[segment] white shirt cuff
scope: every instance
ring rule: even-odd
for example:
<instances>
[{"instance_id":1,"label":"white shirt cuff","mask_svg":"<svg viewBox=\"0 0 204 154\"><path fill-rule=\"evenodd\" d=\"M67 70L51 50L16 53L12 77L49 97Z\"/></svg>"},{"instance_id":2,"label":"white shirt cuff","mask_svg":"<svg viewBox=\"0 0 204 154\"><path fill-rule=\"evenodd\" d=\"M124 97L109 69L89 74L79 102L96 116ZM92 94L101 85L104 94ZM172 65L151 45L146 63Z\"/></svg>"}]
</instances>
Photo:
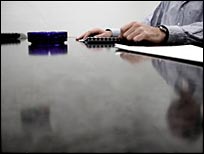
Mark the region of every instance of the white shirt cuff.
<instances>
[{"instance_id":1,"label":"white shirt cuff","mask_svg":"<svg viewBox=\"0 0 204 154\"><path fill-rule=\"evenodd\" d=\"M105 30L110 31L112 32L112 37L118 37L120 34L120 29L116 28L109 28Z\"/></svg>"}]
</instances>

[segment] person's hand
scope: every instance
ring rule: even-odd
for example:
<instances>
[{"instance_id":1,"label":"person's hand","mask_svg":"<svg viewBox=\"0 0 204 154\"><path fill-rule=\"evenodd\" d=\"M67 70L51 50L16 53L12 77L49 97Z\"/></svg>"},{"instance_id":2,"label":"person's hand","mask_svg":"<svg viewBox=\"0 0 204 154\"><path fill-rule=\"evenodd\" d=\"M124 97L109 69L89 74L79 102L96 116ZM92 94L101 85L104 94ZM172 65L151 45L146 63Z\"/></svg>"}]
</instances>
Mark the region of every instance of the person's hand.
<instances>
[{"instance_id":1,"label":"person's hand","mask_svg":"<svg viewBox=\"0 0 204 154\"><path fill-rule=\"evenodd\" d=\"M121 32L120 37L124 38L130 41L138 42L143 41L148 41L153 43L157 43L158 44L163 42L165 38L166 34L164 32L160 31L160 29L156 27L154 27L137 22L132 22L126 25L121 28Z\"/></svg>"},{"instance_id":2,"label":"person's hand","mask_svg":"<svg viewBox=\"0 0 204 154\"><path fill-rule=\"evenodd\" d=\"M85 39L88 37L92 36L99 37L111 37L112 36L112 32L110 31L106 31L99 28L95 28L86 32L80 36L76 38L76 40Z\"/></svg>"}]
</instances>

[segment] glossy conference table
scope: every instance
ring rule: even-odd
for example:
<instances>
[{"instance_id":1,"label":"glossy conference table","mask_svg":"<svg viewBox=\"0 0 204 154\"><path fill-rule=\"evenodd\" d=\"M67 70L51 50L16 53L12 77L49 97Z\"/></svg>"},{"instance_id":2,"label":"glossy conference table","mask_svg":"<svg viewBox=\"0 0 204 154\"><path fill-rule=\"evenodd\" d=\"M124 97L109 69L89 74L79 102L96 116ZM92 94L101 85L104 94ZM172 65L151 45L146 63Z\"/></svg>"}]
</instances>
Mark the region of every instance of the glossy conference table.
<instances>
[{"instance_id":1,"label":"glossy conference table","mask_svg":"<svg viewBox=\"0 0 204 154\"><path fill-rule=\"evenodd\" d=\"M203 101L203 67L171 60L144 56L144 55L130 53L123 51L118 51L113 47L97 47L87 46L80 42L76 42L74 38L69 38L67 45L60 47L44 47L37 48L33 47L25 40L18 44L1 44L1 51L1 146L3 152L203 152L203 146L202 107Z\"/></svg>"}]
</instances>

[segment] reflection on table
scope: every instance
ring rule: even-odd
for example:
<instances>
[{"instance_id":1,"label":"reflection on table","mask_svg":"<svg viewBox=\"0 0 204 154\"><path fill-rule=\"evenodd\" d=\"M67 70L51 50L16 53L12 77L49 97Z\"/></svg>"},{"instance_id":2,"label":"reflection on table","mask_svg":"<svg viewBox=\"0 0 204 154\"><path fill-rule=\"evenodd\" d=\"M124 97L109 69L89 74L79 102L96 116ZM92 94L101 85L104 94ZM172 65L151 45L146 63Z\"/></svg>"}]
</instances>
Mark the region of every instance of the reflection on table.
<instances>
[{"instance_id":1,"label":"reflection on table","mask_svg":"<svg viewBox=\"0 0 204 154\"><path fill-rule=\"evenodd\" d=\"M203 68L186 64L144 56L137 54L123 53L116 57L116 48L97 48L91 49L80 43L70 39L69 42L69 56L65 46L60 49L59 54L51 54L58 50L58 47L42 46L29 46L29 42L25 41L20 43L20 45L6 45L1 47L2 64L2 101L1 105L2 125L2 151L7 152L108 152L202 152L203 143L202 138L202 115L200 109L203 102L203 78ZM54 56L50 57L46 55L61 55L62 52L62 56ZM91 51L101 51L96 53ZM57 49L52 52L53 48Z\"/></svg>"},{"instance_id":2,"label":"reflection on table","mask_svg":"<svg viewBox=\"0 0 204 154\"><path fill-rule=\"evenodd\" d=\"M52 130L50 122L50 109L48 105L39 105L37 106L30 107L24 108L22 109L20 115L21 113L21 118L22 128L24 132L26 138L27 138L32 142L39 141L39 138L45 138L51 134L52 132Z\"/></svg>"},{"instance_id":3,"label":"reflection on table","mask_svg":"<svg viewBox=\"0 0 204 154\"><path fill-rule=\"evenodd\" d=\"M165 80L165 81L175 89L177 96L171 103L167 112L167 119L169 127L173 134L183 139L189 140L189 141L197 139L201 133L203 128L202 125L202 115L201 111L203 102L203 71L202 67L196 67L189 65L181 65L178 63L174 63L166 61L160 60L153 60L152 63L155 68L158 72Z\"/></svg>"},{"instance_id":4,"label":"reflection on table","mask_svg":"<svg viewBox=\"0 0 204 154\"><path fill-rule=\"evenodd\" d=\"M30 55L56 55L67 54L68 52L67 45L65 44L38 44L40 45L36 44L38 45L32 44L28 46L29 54Z\"/></svg>"},{"instance_id":5,"label":"reflection on table","mask_svg":"<svg viewBox=\"0 0 204 154\"><path fill-rule=\"evenodd\" d=\"M190 65L182 65L179 63L157 59L152 59L152 65L163 78L167 84L173 87L178 97L171 101L170 105L167 112L167 121L170 129L173 134L183 139L190 141L198 139L198 138L201 133L203 128L202 125L203 119L202 115L203 93L203 71L202 67L197 67ZM147 59L147 57L131 53L121 52L120 56L123 60L127 61L131 64L138 64L143 62Z\"/></svg>"}]
</instances>

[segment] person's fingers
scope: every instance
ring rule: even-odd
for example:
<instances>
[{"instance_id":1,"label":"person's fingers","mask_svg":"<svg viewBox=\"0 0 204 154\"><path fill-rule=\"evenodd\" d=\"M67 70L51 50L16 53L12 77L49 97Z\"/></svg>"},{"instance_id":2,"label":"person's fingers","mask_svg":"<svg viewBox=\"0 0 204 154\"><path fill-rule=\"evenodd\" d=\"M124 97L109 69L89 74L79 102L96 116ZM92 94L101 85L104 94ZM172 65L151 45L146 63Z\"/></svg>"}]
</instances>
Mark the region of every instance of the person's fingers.
<instances>
[{"instance_id":1,"label":"person's fingers","mask_svg":"<svg viewBox=\"0 0 204 154\"><path fill-rule=\"evenodd\" d=\"M112 33L111 31L106 31L100 34L94 36L96 37L111 37Z\"/></svg>"},{"instance_id":2,"label":"person's fingers","mask_svg":"<svg viewBox=\"0 0 204 154\"><path fill-rule=\"evenodd\" d=\"M125 37L127 40L133 40L133 38L142 33L142 31L139 27L138 29L135 29Z\"/></svg>"},{"instance_id":3,"label":"person's fingers","mask_svg":"<svg viewBox=\"0 0 204 154\"><path fill-rule=\"evenodd\" d=\"M87 32L78 37L76 40L85 39L96 32L92 31L87 31Z\"/></svg>"},{"instance_id":4,"label":"person's fingers","mask_svg":"<svg viewBox=\"0 0 204 154\"><path fill-rule=\"evenodd\" d=\"M76 38L76 40L79 40L83 38L86 33L83 34Z\"/></svg>"},{"instance_id":5,"label":"person's fingers","mask_svg":"<svg viewBox=\"0 0 204 154\"><path fill-rule=\"evenodd\" d=\"M93 33L90 31L88 31L86 32L77 38L77 40L84 39L85 39L90 35Z\"/></svg>"},{"instance_id":6,"label":"person's fingers","mask_svg":"<svg viewBox=\"0 0 204 154\"><path fill-rule=\"evenodd\" d=\"M142 33L138 35L133 38L133 41L138 42L142 41L146 38L145 37L144 33Z\"/></svg>"},{"instance_id":7,"label":"person's fingers","mask_svg":"<svg viewBox=\"0 0 204 154\"><path fill-rule=\"evenodd\" d=\"M120 32L121 30L121 34L125 33L132 25L134 23L132 22L128 24L123 26L122 28L121 26Z\"/></svg>"},{"instance_id":8,"label":"person's fingers","mask_svg":"<svg viewBox=\"0 0 204 154\"><path fill-rule=\"evenodd\" d=\"M89 31L88 31L77 38L76 40L85 39L90 36L104 33L105 31L101 29L97 28L93 29Z\"/></svg>"},{"instance_id":9,"label":"person's fingers","mask_svg":"<svg viewBox=\"0 0 204 154\"><path fill-rule=\"evenodd\" d=\"M89 31L86 33L85 34L82 39L85 39L91 35L95 33L93 31Z\"/></svg>"},{"instance_id":10,"label":"person's fingers","mask_svg":"<svg viewBox=\"0 0 204 154\"><path fill-rule=\"evenodd\" d=\"M118 37L122 39L122 37L123 39L122 34L118 34L120 35Z\"/></svg>"},{"instance_id":11,"label":"person's fingers","mask_svg":"<svg viewBox=\"0 0 204 154\"><path fill-rule=\"evenodd\" d=\"M121 35L125 38L126 38L133 33L134 33L135 29L134 27L130 27L124 34Z\"/></svg>"},{"instance_id":12,"label":"person's fingers","mask_svg":"<svg viewBox=\"0 0 204 154\"><path fill-rule=\"evenodd\" d=\"M141 26L143 24L136 22L132 22L126 25L121 28L121 34L122 36L127 32L129 31L131 33L129 30L133 28L134 29L135 29ZM126 33L126 35L127 35L127 34Z\"/></svg>"},{"instance_id":13,"label":"person's fingers","mask_svg":"<svg viewBox=\"0 0 204 154\"><path fill-rule=\"evenodd\" d=\"M102 33L102 34L95 35L95 37L108 37L106 33Z\"/></svg>"},{"instance_id":14,"label":"person's fingers","mask_svg":"<svg viewBox=\"0 0 204 154\"><path fill-rule=\"evenodd\" d=\"M105 32L106 31L98 28L95 28L89 31L94 34L94 33L97 34Z\"/></svg>"}]
</instances>

